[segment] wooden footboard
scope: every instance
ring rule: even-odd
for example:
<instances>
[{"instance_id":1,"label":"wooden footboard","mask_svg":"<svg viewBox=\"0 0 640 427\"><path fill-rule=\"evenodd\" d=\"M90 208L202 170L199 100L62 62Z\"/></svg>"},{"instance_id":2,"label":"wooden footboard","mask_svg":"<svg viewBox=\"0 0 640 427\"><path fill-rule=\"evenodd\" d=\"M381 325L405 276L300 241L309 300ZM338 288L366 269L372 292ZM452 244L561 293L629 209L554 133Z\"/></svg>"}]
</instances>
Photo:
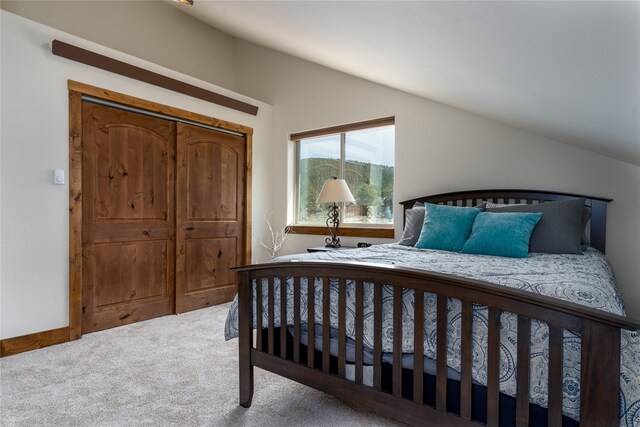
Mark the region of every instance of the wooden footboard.
<instances>
[{"instance_id":1,"label":"wooden footboard","mask_svg":"<svg viewBox=\"0 0 640 427\"><path fill-rule=\"evenodd\" d=\"M488 306L487 426L499 426L500 324L500 312L510 312L518 316L518 332L516 426L529 425L530 355L531 320L536 319L549 325L548 423L552 426L562 426L563 330L570 330L580 335L582 344L580 417L582 426L618 426L620 362L620 329L639 330L640 325L626 318L551 298L484 282L394 266L316 261L294 262L251 265L234 269L239 275L239 313L240 405L250 407L253 394L253 366L261 368L329 393L344 400L413 425L477 425L472 420L472 324L473 304ZM402 292L406 289L414 290L414 354L423 354L424 332L424 293L437 294L437 324L436 393L434 406L423 403L423 359L414 357L412 401L402 394ZM313 294L315 286L308 286L309 302L306 317L300 317L301 278L307 278L309 284L321 279L323 291L321 323L325 332L329 330L329 280L338 280L338 369L334 372L330 371L329 334L323 333L320 361L316 359L318 349L301 354L301 325L314 323L316 317ZM460 384L460 416L447 411L447 298L460 299L462 309L462 330ZM392 387L386 392L382 386L382 291L385 284L393 288L393 350ZM287 329L275 327L274 278L280 278L280 284L292 277L293 287L293 349L287 347ZM363 385L364 283L373 284L373 385ZM345 373L346 333L346 281L355 282L355 376L352 382ZM256 290L256 317L268 316L268 327L253 330L253 294ZM280 324L286 323L287 304L286 289L282 285L280 292ZM266 296L254 283L262 283L263 278L269 281ZM308 328L308 347L314 348L314 328ZM267 313L262 313L262 298L267 298Z\"/></svg>"}]
</instances>

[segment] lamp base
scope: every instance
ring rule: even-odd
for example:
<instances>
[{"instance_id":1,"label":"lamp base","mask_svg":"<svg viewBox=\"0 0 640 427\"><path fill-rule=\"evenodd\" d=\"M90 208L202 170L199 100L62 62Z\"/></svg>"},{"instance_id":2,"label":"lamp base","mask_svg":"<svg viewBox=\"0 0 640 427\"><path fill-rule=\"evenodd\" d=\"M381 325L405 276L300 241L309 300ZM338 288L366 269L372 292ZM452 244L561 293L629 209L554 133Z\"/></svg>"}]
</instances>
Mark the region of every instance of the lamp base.
<instances>
[{"instance_id":1,"label":"lamp base","mask_svg":"<svg viewBox=\"0 0 640 427\"><path fill-rule=\"evenodd\" d=\"M338 231L339 227L339 208L336 203L332 203L334 204L329 208L328 217L326 221L326 224L329 230L331 237L325 239L326 246L324 247L331 248L340 248L340 240L337 236Z\"/></svg>"}]
</instances>

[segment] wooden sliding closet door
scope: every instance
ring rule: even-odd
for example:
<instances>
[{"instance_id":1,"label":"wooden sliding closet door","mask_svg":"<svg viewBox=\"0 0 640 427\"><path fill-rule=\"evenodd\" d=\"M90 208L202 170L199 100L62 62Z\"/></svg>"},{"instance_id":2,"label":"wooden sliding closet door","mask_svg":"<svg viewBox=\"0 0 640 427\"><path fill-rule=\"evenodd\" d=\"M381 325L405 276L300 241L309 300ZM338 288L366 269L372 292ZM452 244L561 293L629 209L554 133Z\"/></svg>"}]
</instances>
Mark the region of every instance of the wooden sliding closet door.
<instances>
[{"instance_id":1,"label":"wooden sliding closet door","mask_svg":"<svg viewBox=\"0 0 640 427\"><path fill-rule=\"evenodd\" d=\"M246 172L245 167L246 145L245 138L194 126L177 123L176 237L176 309L178 313L230 301L236 292L237 286L236 274L229 271L230 267L240 265L243 259L245 222L244 210Z\"/></svg>"},{"instance_id":2,"label":"wooden sliding closet door","mask_svg":"<svg viewBox=\"0 0 640 427\"><path fill-rule=\"evenodd\" d=\"M83 262L83 333L91 332L173 313L175 300L175 201L174 197L175 145L175 123L134 113L83 102L83 133L82 162L83 215L82 226Z\"/></svg>"}]
</instances>

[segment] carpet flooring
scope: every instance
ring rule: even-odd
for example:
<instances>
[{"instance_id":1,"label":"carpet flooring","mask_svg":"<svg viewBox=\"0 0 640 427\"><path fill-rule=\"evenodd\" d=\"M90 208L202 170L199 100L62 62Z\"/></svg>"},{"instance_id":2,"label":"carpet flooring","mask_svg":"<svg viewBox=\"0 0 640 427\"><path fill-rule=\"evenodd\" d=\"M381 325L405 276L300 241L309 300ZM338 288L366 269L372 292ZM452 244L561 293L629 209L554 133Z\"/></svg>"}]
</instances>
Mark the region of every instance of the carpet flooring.
<instances>
[{"instance_id":1,"label":"carpet flooring","mask_svg":"<svg viewBox=\"0 0 640 427\"><path fill-rule=\"evenodd\" d=\"M247 409L238 406L237 340L225 342L223 336L224 320L230 304L225 304L176 316L169 316L86 335L80 340L0 359L0 425L5 426L275 426L395 426L400 424L347 405L326 394L259 369L255 369L255 390L252 407Z\"/></svg>"}]
</instances>

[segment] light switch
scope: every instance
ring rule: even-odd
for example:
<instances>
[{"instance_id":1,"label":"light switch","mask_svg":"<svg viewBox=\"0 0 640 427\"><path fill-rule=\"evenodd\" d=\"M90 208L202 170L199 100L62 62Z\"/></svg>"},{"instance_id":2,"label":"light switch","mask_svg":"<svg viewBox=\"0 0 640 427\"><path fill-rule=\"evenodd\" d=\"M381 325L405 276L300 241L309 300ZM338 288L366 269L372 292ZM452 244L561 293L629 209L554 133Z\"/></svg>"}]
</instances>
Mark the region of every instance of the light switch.
<instances>
[{"instance_id":1,"label":"light switch","mask_svg":"<svg viewBox=\"0 0 640 427\"><path fill-rule=\"evenodd\" d=\"M53 172L53 183L57 185L64 185L65 183L65 170L63 169L54 169Z\"/></svg>"}]
</instances>

